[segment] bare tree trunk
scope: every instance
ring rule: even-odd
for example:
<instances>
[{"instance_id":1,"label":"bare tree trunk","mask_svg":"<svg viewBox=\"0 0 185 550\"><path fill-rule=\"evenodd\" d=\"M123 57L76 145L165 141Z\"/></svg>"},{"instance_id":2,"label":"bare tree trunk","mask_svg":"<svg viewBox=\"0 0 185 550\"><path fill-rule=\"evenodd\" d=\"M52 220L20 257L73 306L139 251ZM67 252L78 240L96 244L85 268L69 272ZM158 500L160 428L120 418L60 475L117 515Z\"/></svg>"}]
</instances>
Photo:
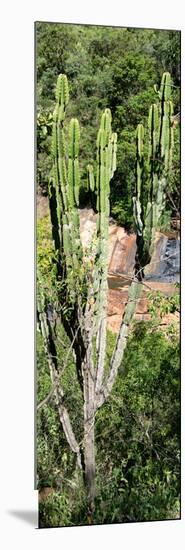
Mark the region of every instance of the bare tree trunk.
<instances>
[{"instance_id":1,"label":"bare tree trunk","mask_svg":"<svg viewBox=\"0 0 185 550\"><path fill-rule=\"evenodd\" d=\"M92 356L92 347L93 346L89 345L87 352L86 360L83 366L84 390L84 456L85 470L84 475L88 501L88 515L92 517L94 509L95 485L95 450L94 431L95 399L95 389L94 370L94 366Z\"/></svg>"},{"instance_id":2,"label":"bare tree trunk","mask_svg":"<svg viewBox=\"0 0 185 550\"><path fill-rule=\"evenodd\" d=\"M89 417L85 421L84 453L85 465L85 483L87 492L88 504L88 516L92 516L94 509L95 487L95 452L94 429L94 418L92 422L92 410L91 412L92 407L89 402L89 407L86 408L89 410Z\"/></svg>"}]
</instances>

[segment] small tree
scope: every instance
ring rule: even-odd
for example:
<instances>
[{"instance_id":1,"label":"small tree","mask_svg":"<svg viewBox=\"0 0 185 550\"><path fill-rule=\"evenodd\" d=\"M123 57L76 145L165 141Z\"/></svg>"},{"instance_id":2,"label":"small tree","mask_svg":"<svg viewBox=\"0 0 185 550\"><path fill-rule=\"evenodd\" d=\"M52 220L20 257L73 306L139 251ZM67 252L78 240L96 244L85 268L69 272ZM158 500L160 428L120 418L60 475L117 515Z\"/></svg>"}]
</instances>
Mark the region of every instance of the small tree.
<instances>
[{"instance_id":1,"label":"small tree","mask_svg":"<svg viewBox=\"0 0 185 550\"><path fill-rule=\"evenodd\" d=\"M82 469L88 498L88 513L93 514L95 491L95 452L94 429L96 412L110 395L127 343L128 335L142 289L144 274L144 266L149 263L153 249L155 233L160 217L165 205L165 191L172 158L173 142L173 127L171 123L173 108L170 98L171 80L169 73L164 73L158 93L159 101L150 107L148 127L149 127L148 161L146 169L148 174L148 197L146 205L143 198L144 180L143 176L144 160L143 148L144 142L144 129L142 124L138 125L136 133L136 192L133 201L133 210L136 228L136 255L133 279L128 294L128 300L107 373L105 372L106 356L106 342L108 275L108 243L110 182L116 168L117 134L111 131L111 112L107 108L102 115L97 141L96 176L92 165L88 166L89 187L96 197L97 219L96 231L89 249L88 262L83 251L80 235L79 210L79 191L80 177L78 156L79 152L80 132L78 120L74 118L69 122L69 136L67 145L64 125L65 115L69 97L67 77L59 74L56 90L56 105L53 116L52 154L53 168L49 189L49 200L53 239L56 255L56 288L61 322L71 342L70 346L74 353L78 379L83 397L83 408L84 430L83 445L79 445L73 430L68 412L64 403L64 393L62 383L62 372L64 367L59 364L57 350L58 343L53 325L53 315L48 306L48 297L44 290L41 273L37 269L38 281L38 317L44 341L53 386L52 390L54 394L64 432L71 449L76 454L78 465Z\"/></svg>"}]
</instances>

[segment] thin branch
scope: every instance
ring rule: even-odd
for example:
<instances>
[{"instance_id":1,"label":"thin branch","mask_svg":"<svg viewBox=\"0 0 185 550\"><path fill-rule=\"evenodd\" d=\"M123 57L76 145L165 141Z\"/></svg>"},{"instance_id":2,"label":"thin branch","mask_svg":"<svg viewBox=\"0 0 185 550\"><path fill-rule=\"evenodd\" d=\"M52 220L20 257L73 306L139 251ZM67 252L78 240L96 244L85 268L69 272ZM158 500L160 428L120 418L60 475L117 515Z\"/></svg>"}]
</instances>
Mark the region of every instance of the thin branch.
<instances>
[{"instance_id":1,"label":"thin branch","mask_svg":"<svg viewBox=\"0 0 185 550\"><path fill-rule=\"evenodd\" d=\"M132 282L133 280L134 282L134 275L132 276L125 275L117 272L116 275L120 277L121 278L123 278ZM136 283L141 284L150 290L154 290L153 289L149 284L142 280L143 281L135 281ZM109 275L115 275L115 273L111 272L109 272ZM124 302L127 303L127 302L128 301ZM133 299L132 301L134 301ZM122 303L124 303L123 301Z\"/></svg>"},{"instance_id":2,"label":"thin branch","mask_svg":"<svg viewBox=\"0 0 185 550\"><path fill-rule=\"evenodd\" d=\"M51 389L49 393L46 398L41 401L37 406L37 410L38 410L43 406L49 402L53 394L56 387L56 384L54 384Z\"/></svg>"},{"instance_id":3,"label":"thin branch","mask_svg":"<svg viewBox=\"0 0 185 550\"><path fill-rule=\"evenodd\" d=\"M171 83L170 84L166 84L165 82L165 86L173 87L179 89L180 89L180 86L177 86ZM158 89L158 91L159 91L159 90Z\"/></svg>"},{"instance_id":4,"label":"thin branch","mask_svg":"<svg viewBox=\"0 0 185 550\"><path fill-rule=\"evenodd\" d=\"M170 201L174 209L179 216L179 210L175 204L170 192L171 191L166 190L166 194Z\"/></svg>"},{"instance_id":5,"label":"thin branch","mask_svg":"<svg viewBox=\"0 0 185 550\"><path fill-rule=\"evenodd\" d=\"M61 370L59 368L60 375L62 375L66 367L67 367L68 359L70 353L77 335L79 328L79 326L76 331L72 342L71 343L67 353L66 359L64 364ZM56 382L52 387L47 397L42 401L38 404L37 409L38 410L44 405L48 403L50 400L56 388ZM58 357L52 355L51 357L56 359ZM60 339L61 343L63 342Z\"/></svg>"},{"instance_id":6,"label":"thin branch","mask_svg":"<svg viewBox=\"0 0 185 550\"><path fill-rule=\"evenodd\" d=\"M151 291L156 292L159 290L152 287L147 283L143 280L141 281L136 281L134 282L138 282L138 284L140 284L144 286ZM116 275L121 278L131 281L131 282L134 281L134 277L135 276L128 276L117 272ZM115 277L115 273L111 272L109 272L109 275L114 275ZM166 259L164 259L164 261L166 261L171 257L171 255ZM158 263L158 260L154 261L156 262L151 262L154 263ZM121 302L122 304L127 303L127 301L123 302ZM140 270L136 273L140 274L138 273L142 270ZM159 260L159 262L162 261L163 261L163 260ZM172 255L173 257L175 256L173 255ZM142 269L144 269L143 267ZM134 301L133 299L132 301Z\"/></svg>"},{"instance_id":7,"label":"thin branch","mask_svg":"<svg viewBox=\"0 0 185 550\"><path fill-rule=\"evenodd\" d=\"M64 371L67 366L68 360L70 353L71 352L75 341L77 336L77 334L80 328L80 324L77 328L72 341L68 350L65 362L60 372L60 374L63 374Z\"/></svg>"}]
</instances>

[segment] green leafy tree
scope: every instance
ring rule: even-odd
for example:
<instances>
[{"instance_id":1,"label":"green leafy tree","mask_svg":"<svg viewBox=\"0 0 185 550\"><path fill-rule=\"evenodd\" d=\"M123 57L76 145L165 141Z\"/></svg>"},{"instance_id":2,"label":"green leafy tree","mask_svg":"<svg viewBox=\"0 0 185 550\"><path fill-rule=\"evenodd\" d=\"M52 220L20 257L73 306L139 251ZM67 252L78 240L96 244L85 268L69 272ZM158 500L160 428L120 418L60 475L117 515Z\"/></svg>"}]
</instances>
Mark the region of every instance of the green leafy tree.
<instances>
[{"instance_id":1,"label":"green leafy tree","mask_svg":"<svg viewBox=\"0 0 185 550\"><path fill-rule=\"evenodd\" d=\"M115 28L75 25L37 23L36 27L37 43L37 94L38 110L51 111L54 107L53 95L55 82L58 74L62 72L66 74L70 83L70 103L68 107L67 118L75 117L79 118L81 125L81 150L80 165L81 173L80 196L84 204L89 204L91 198L86 186L86 165L93 162L96 152L96 135L98 123L102 111L108 104L113 116L113 130L117 132L119 141L118 158L118 166L111 183L111 214L122 224L129 228L133 228L132 206L131 197L134 192L135 185L134 176L135 154L135 127L140 122L146 122L148 114L148 105L155 101L155 96L153 84L161 79L162 73L170 69L173 80L173 92L174 114L180 112L180 33L176 31L165 31L141 29ZM179 207L179 181L180 152L178 133L178 129L175 133L176 150L172 174L169 184L171 199L167 197L167 205L169 212L176 216L172 200ZM39 159L38 166L38 177L40 189L46 190L46 184L49 178L50 171L49 156L49 142L46 136L46 148L42 142L42 150L38 152Z\"/></svg>"}]
</instances>

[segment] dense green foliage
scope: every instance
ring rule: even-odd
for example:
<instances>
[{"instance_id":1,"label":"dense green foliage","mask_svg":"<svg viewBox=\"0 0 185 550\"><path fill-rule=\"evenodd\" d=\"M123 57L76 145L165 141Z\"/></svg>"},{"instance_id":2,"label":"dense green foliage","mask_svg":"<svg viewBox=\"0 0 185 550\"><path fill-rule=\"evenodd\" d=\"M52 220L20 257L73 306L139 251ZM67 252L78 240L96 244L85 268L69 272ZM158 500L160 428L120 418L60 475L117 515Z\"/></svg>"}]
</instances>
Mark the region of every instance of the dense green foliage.
<instances>
[{"instance_id":1,"label":"dense green foliage","mask_svg":"<svg viewBox=\"0 0 185 550\"><path fill-rule=\"evenodd\" d=\"M180 109L180 33L175 31L165 31L117 28L107 28L90 26L38 23L36 27L37 41L37 98L38 120L38 183L43 192L47 192L47 186L51 167L50 162L51 124L50 114L53 110L54 104L54 86L59 73L66 73L70 83L70 103L67 118L78 117L81 124L81 189L80 200L82 205L91 199L87 190L87 163L92 163L95 156L96 131L101 111L106 107L110 108L113 116L113 131L118 132L118 156L117 169L111 185L111 196L112 214L123 224L128 226L132 225L132 197L135 184L135 129L138 123L146 123L148 115L148 106L152 101L156 101L156 93L153 85L160 81L163 71L167 70L171 73L173 82L173 99L176 114ZM175 137L176 155L169 187L171 194L167 204L169 211L175 214L179 207L179 131L177 130Z\"/></svg>"},{"instance_id":2,"label":"dense green foliage","mask_svg":"<svg viewBox=\"0 0 185 550\"><path fill-rule=\"evenodd\" d=\"M103 523L168 519L179 517L180 453L179 443L180 417L180 397L179 348L177 339L170 341L161 331L153 331L153 326L141 323L135 325L116 383L108 401L97 414L96 425L97 485L96 506L94 522ZM86 501L81 479L75 470L74 457L65 440L52 398L50 403L42 407L38 413L38 466L39 486L50 486L56 488L56 493L52 494L45 502L40 503L40 527L77 524L86 524ZM72 389L67 403L72 415L73 424L80 438L82 420L79 416L81 400L75 373L75 366L70 355L68 368L65 372L65 384ZM38 343L38 401L42 400L49 391L50 386L49 373L40 337ZM114 337L110 332L108 338L109 346L108 355L113 347ZM66 343L64 340L64 356ZM59 335L63 340L63 333Z\"/></svg>"}]
</instances>

